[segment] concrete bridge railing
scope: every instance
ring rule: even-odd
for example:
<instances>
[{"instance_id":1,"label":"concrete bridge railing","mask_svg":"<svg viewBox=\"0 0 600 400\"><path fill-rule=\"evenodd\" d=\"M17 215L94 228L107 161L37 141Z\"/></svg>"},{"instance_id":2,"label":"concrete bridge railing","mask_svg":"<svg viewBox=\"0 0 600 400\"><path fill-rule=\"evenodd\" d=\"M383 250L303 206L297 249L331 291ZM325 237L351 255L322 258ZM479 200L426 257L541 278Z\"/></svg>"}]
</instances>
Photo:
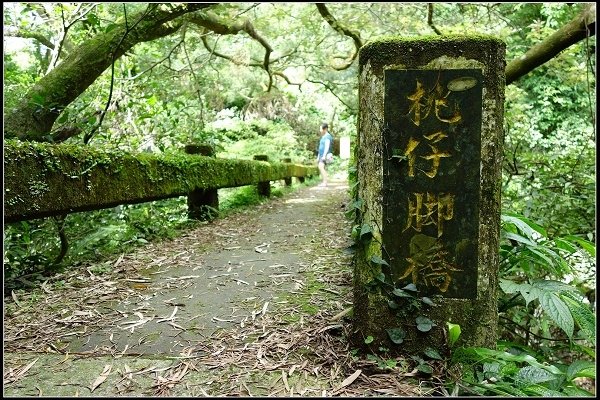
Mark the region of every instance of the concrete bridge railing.
<instances>
[{"instance_id":1,"label":"concrete bridge railing","mask_svg":"<svg viewBox=\"0 0 600 400\"><path fill-rule=\"evenodd\" d=\"M202 208L206 205L215 208L216 189L259 184L263 195L269 195L264 189L265 182L284 180L291 185L291 178L295 177L301 181L318 173L317 167L283 162L271 162L256 160L219 159L209 155L185 154L156 155L145 153L135 154L74 145L25 142L7 140L4 144L4 222L7 223L65 214L113 207L123 204L133 204L187 195L191 218L203 218Z\"/></svg>"}]
</instances>

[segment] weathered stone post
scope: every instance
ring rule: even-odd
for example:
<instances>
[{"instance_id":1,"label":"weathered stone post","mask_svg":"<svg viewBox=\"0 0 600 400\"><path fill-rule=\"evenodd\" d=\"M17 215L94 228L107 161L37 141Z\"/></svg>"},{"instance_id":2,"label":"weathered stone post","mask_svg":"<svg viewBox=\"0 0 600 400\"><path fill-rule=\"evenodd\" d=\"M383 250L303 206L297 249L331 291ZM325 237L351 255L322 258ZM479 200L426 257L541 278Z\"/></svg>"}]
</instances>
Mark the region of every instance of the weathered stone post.
<instances>
[{"instance_id":1,"label":"weathered stone post","mask_svg":"<svg viewBox=\"0 0 600 400\"><path fill-rule=\"evenodd\" d=\"M258 193L260 196L269 197L271 188L270 185L270 181L267 181L263 182L259 182L257 185L257 189ZM253 158L254 160L263 161L267 161L268 163L268 156L266 155L254 155Z\"/></svg>"},{"instance_id":2,"label":"weathered stone post","mask_svg":"<svg viewBox=\"0 0 600 400\"><path fill-rule=\"evenodd\" d=\"M359 52L359 116L356 152L358 185L356 198L358 204L356 237L359 244L354 261L354 326L352 339L355 345L372 350L384 346L397 353L421 353L427 346L445 353L448 349L448 323L459 324L462 333L455 345L495 347L497 338L497 279L499 256L500 195L503 123L505 44L496 38L477 36L440 36L432 38L414 39L388 38L367 44Z\"/></svg>"},{"instance_id":3,"label":"weathered stone post","mask_svg":"<svg viewBox=\"0 0 600 400\"><path fill-rule=\"evenodd\" d=\"M187 202L188 208L188 218L204 221L214 220L218 215L219 202L217 189L197 189L188 194ZM214 149L209 145L200 145L190 144L185 146L185 152L188 154L195 154L205 156L214 157L215 155Z\"/></svg>"},{"instance_id":4,"label":"weathered stone post","mask_svg":"<svg viewBox=\"0 0 600 400\"><path fill-rule=\"evenodd\" d=\"M291 186L292 184L292 177L286 177L285 179L284 177L285 186ZM292 161L292 159L290 158L284 158L282 161L282 162L287 163L291 163Z\"/></svg>"}]
</instances>

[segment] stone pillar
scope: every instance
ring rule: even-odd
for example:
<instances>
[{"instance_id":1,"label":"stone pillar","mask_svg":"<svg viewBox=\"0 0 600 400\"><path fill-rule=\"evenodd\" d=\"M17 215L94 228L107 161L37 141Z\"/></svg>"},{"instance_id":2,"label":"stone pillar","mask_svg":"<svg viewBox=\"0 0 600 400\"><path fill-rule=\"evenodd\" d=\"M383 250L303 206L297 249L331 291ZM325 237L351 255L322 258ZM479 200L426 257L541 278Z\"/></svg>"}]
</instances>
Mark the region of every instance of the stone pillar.
<instances>
[{"instance_id":1,"label":"stone pillar","mask_svg":"<svg viewBox=\"0 0 600 400\"><path fill-rule=\"evenodd\" d=\"M292 177L286 177L285 179L284 177L285 186L291 186L292 184ZM292 161L292 159L290 158L285 158L281 161L284 163L291 163Z\"/></svg>"},{"instance_id":2,"label":"stone pillar","mask_svg":"<svg viewBox=\"0 0 600 400\"><path fill-rule=\"evenodd\" d=\"M269 197L270 195L270 181L266 181L264 182L259 182L257 185L257 189L258 193L260 196ZM254 155L253 158L254 160L263 161L267 161L268 163L268 156L266 155Z\"/></svg>"},{"instance_id":3,"label":"stone pillar","mask_svg":"<svg viewBox=\"0 0 600 400\"><path fill-rule=\"evenodd\" d=\"M196 189L189 193L187 200L189 218L204 221L209 221L215 219L218 215L219 202L217 189ZM188 154L195 154L205 156L215 157L214 149L209 145L190 145L185 145L185 152Z\"/></svg>"},{"instance_id":4,"label":"stone pillar","mask_svg":"<svg viewBox=\"0 0 600 400\"><path fill-rule=\"evenodd\" d=\"M359 244L354 260L354 345L373 351L383 345L398 353L420 353L429 346L443 354L448 351L447 337L448 323L459 324L462 333L455 345L495 347L497 338L497 298L499 250L501 162L502 157L505 50L504 42L492 37L439 36L420 40L391 38L373 42L361 48L359 55L359 114L356 156L358 188L356 197L361 208L357 215L355 237Z\"/></svg>"}]
</instances>

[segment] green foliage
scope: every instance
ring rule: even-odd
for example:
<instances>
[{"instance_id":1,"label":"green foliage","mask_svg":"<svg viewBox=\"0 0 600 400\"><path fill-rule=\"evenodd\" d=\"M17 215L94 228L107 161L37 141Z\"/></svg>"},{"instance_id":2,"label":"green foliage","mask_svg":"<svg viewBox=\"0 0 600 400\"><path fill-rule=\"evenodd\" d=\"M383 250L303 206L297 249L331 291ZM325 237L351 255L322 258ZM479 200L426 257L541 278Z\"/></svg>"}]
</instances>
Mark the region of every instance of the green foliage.
<instances>
[{"instance_id":1,"label":"green foliage","mask_svg":"<svg viewBox=\"0 0 600 400\"><path fill-rule=\"evenodd\" d=\"M547 228L551 235L577 234L593 242L595 235L595 113L595 97L593 93L595 78L589 69L589 43L581 42L567 50L558 57L530 73L506 89L503 195L503 206L506 211L515 212L534 219ZM547 29L537 28L548 33Z\"/></svg>"},{"instance_id":2,"label":"green foliage","mask_svg":"<svg viewBox=\"0 0 600 400\"><path fill-rule=\"evenodd\" d=\"M404 363L400 362L396 359L391 359L374 354L367 354L366 358L369 361L375 362L377 366L380 370L387 371L393 370L397 368L399 363L400 363L402 367Z\"/></svg>"},{"instance_id":3,"label":"green foliage","mask_svg":"<svg viewBox=\"0 0 600 400\"><path fill-rule=\"evenodd\" d=\"M22 92L32 85L33 85L38 76L35 65L31 65L24 69L19 66L15 59L17 55L8 54L4 53L4 84L3 88L4 100L4 109L12 109L17 103Z\"/></svg>"},{"instance_id":4,"label":"green foliage","mask_svg":"<svg viewBox=\"0 0 600 400\"><path fill-rule=\"evenodd\" d=\"M576 288L560 282L548 280L543 280L535 281L531 284L527 283L518 283L508 280L500 280L500 286L504 293L509 294L518 293L524 298L526 307L533 301L537 301L541 309L560 328L566 333L569 338L573 338L574 324L574 320L568 306L561 298L565 292L576 291ZM582 297L579 301L583 301Z\"/></svg>"},{"instance_id":5,"label":"green foliage","mask_svg":"<svg viewBox=\"0 0 600 400\"><path fill-rule=\"evenodd\" d=\"M224 216L238 209L242 209L249 206L260 204L266 201L265 197L259 196L258 191L256 186L244 186L239 188L221 189L219 191L220 198L219 202L220 214ZM272 188L271 192L271 196L278 196L282 194L282 190Z\"/></svg>"},{"instance_id":6,"label":"green foliage","mask_svg":"<svg viewBox=\"0 0 600 400\"><path fill-rule=\"evenodd\" d=\"M590 289L589 273L595 269L595 244L573 235L550 239L546 230L539 224L518 214L507 213L502 216L500 275L500 288L502 292L499 299L500 331L499 349L461 348L453 350L452 362L463 367L460 386L468 394L514 396L591 396L592 394L577 384L577 378L595 379L595 303L591 304L585 295Z\"/></svg>"},{"instance_id":7,"label":"green foliage","mask_svg":"<svg viewBox=\"0 0 600 400\"><path fill-rule=\"evenodd\" d=\"M220 152L246 158L264 147L275 160L289 155L300 160L309 160L318 139L317 126L323 120L330 122L335 137L356 135L357 94L356 61L347 69L336 69L355 52L354 40L335 31L317 13L313 4L258 3L249 8L244 3L212 5L210 12L225 23L234 24L246 17L272 48L270 77L261 66L265 48L245 35L207 35L192 26L157 40L140 43L116 61L114 78L109 69L63 111L54 128L75 126L89 133L98 122L112 92L103 123L93 142L128 150L167 151L191 142L212 143ZM577 234L593 242L595 234L595 132L595 78L592 40L586 40L569 47L561 54L507 87L505 111L506 124L503 203L506 209L540 221L552 235ZM5 54L5 110L10 110L16 101L50 69L53 55L39 38L59 44L63 23L71 24L58 61L76 52L77 46L103 32L107 32L146 5L133 3L104 3L79 5L68 3L11 3L3 10L7 32L20 32L21 39L8 38ZM477 32L497 36L507 43L507 61L514 60L579 14L585 4L549 3L464 4L442 3L433 4L433 24L444 34ZM332 3L327 8L343 26L358 33L363 43L381 36L395 34L399 23L405 36L420 36L431 33L427 4L368 3L348 5ZM264 136L254 125L273 124ZM222 131L225 119L237 126ZM69 139L79 143L82 135ZM13 47L17 40L23 47Z\"/></svg>"},{"instance_id":8,"label":"green foliage","mask_svg":"<svg viewBox=\"0 0 600 400\"><path fill-rule=\"evenodd\" d=\"M460 325L451 323L452 322L446 322L448 330L448 344L450 348L452 348L460 336L461 332L461 330Z\"/></svg>"},{"instance_id":9,"label":"green foliage","mask_svg":"<svg viewBox=\"0 0 600 400\"><path fill-rule=\"evenodd\" d=\"M591 242L575 235L567 235L560 237L550 238L546 230L530 219L514 213L503 213L502 220L500 255L500 277L521 276L530 279L538 279L543 278L560 279L572 275L574 282L585 290L586 286L586 277L595 266L595 245Z\"/></svg>"},{"instance_id":10,"label":"green foliage","mask_svg":"<svg viewBox=\"0 0 600 400\"><path fill-rule=\"evenodd\" d=\"M581 340L595 346L595 335L591 327L595 325L595 316L585 295L593 289L594 277L590 275L595 268L595 247L593 243L572 235L551 239L547 235L546 230L529 219L515 214L502 215L502 238L500 254L500 287L503 293L499 300L499 310L504 321L512 321L505 331L518 343L524 341L519 336L520 331L525 332L524 344L537 347L549 345L541 337L550 339L561 336L553 327L558 328L570 340ZM515 324L519 329L515 330Z\"/></svg>"},{"instance_id":11,"label":"green foliage","mask_svg":"<svg viewBox=\"0 0 600 400\"><path fill-rule=\"evenodd\" d=\"M225 158L242 158L251 159L255 155L267 155L270 160L277 162L284 158L291 158L293 162L307 164L312 162L312 153L300 148L296 134L287 123L283 122L270 121L265 119L255 120L248 122L242 121L233 110L230 114L223 114L221 118L210 125L204 132L214 137L222 136L221 149L217 156Z\"/></svg>"},{"instance_id":12,"label":"green foliage","mask_svg":"<svg viewBox=\"0 0 600 400\"><path fill-rule=\"evenodd\" d=\"M401 344L406 336L406 332L403 329L399 328L390 328L386 330L389 337L391 341L395 344Z\"/></svg>"},{"instance_id":13,"label":"green foliage","mask_svg":"<svg viewBox=\"0 0 600 400\"><path fill-rule=\"evenodd\" d=\"M53 258L58 254L58 235L50 236L44 234L44 226L40 226L34 221L24 221L17 224L6 224L3 233L3 244L4 280L5 288L10 288L10 282L21 276L37 273L42 273L52 265ZM54 225L52 221L46 221L46 226L50 229L55 229Z\"/></svg>"},{"instance_id":14,"label":"green foliage","mask_svg":"<svg viewBox=\"0 0 600 400\"><path fill-rule=\"evenodd\" d=\"M427 332L431 330L436 325L433 321L426 317L419 315L415 320L415 321L417 325L417 329L422 332Z\"/></svg>"},{"instance_id":15,"label":"green foliage","mask_svg":"<svg viewBox=\"0 0 600 400\"><path fill-rule=\"evenodd\" d=\"M588 361L576 361L564 364L550 365L542 362L532 355L515 348L502 346L497 350L473 347L456 349L453 354L452 361L463 366L463 381L461 385L466 390L466 394L475 394L483 396L497 395L514 397L535 396L593 396L593 394L577 385L576 378L582 377L595 379L595 363Z\"/></svg>"}]
</instances>

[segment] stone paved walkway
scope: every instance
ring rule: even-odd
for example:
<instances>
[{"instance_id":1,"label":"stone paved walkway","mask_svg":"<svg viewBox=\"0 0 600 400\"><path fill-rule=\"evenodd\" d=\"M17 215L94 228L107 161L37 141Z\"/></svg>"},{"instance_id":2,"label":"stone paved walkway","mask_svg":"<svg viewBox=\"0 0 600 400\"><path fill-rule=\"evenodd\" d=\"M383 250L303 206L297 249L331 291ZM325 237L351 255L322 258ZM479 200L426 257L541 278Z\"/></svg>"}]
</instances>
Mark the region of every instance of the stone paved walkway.
<instances>
[{"instance_id":1,"label":"stone paved walkway","mask_svg":"<svg viewBox=\"0 0 600 400\"><path fill-rule=\"evenodd\" d=\"M358 373L359 364L350 354L343 334L348 325L335 316L351 305L351 257L346 250L349 244L350 221L344 216L349 196L346 182L332 182L329 187L303 186L292 193L198 228L175 240L151 244L131 254L123 254L104 271L93 268L68 273L58 282L47 282L36 292L5 300L4 396L138 396L159 395L182 396L305 396L383 394L412 395L414 387L400 385L394 377L380 378L384 388L377 392L377 378Z\"/></svg>"}]
</instances>

